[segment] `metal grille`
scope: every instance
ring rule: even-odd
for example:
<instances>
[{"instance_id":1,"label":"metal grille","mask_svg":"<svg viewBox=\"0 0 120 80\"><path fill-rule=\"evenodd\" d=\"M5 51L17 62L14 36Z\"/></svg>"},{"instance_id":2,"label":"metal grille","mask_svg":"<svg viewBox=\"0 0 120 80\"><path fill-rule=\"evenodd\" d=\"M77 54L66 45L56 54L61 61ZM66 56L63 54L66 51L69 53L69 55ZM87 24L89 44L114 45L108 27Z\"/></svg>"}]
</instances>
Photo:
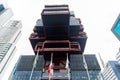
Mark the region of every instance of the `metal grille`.
<instances>
[{"instance_id":1,"label":"metal grille","mask_svg":"<svg viewBox=\"0 0 120 80\"><path fill-rule=\"evenodd\" d=\"M8 51L12 44L8 43L0 43L0 63L2 61Z\"/></svg>"},{"instance_id":2,"label":"metal grille","mask_svg":"<svg viewBox=\"0 0 120 80\"><path fill-rule=\"evenodd\" d=\"M0 42L9 42L13 37L18 30L20 28L16 25L18 25L19 21L9 21L5 26L0 28Z\"/></svg>"},{"instance_id":3,"label":"metal grille","mask_svg":"<svg viewBox=\"0 0 120 80\"><path fill-rule=\"evenodd\" d=\"M84 69L83 71L71 71L71 79L74 80L89 80L88 77L87 73ZM89 71L88 71L90 78L90 80L101 80L98 78L100 71L91 70Z\"/></svg>"}]
</instances>

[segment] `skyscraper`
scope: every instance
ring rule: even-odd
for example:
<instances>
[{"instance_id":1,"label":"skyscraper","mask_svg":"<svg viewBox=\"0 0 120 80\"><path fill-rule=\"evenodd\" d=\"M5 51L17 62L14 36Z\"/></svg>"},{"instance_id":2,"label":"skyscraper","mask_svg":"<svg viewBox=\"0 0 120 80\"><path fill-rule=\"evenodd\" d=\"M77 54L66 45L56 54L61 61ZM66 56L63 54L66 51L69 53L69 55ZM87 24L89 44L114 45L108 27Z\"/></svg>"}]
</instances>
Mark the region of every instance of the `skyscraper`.
<instances>
[{"instance_id":1,"label":"skyscraper","mask_svg":"<svg viewBox=\"0 0 120 80\"><path fill-rule=\"evenodd\" d=\"M116 60L114 60L108 61L108 62L103 71L102 70L102 74L103 80L120 80L120 48L119 51L116 55ZM118 16L111 30L112 30L113 34L120 40L120 15L118 15Z\"/></svg>"},{"instance_id":2,"label":"skyscraper","mask_svg":"<svg viewBox=\"0 0 120 80\"><path fill-rule=\"evenodd\" d=\"M85 32L84 33L84 28L80 19L75 17L75 15L73 11L69 11L69 6L67 5L45 5L45 7L42 12L41 15L41 19L36 20L36 24L33 30L34 31L30 36L29 38L33 49L35 54L35 56L29 56L31 55L25 56L21 56L21 57L17 63L10 77L10 79L14 80L18 79L17 80L23 79L24 80L28 79L31 80L52 80L50 79L57 80L91 80L89 79L99 80L98 76L101 70L95 55L83 55L87 39L87 36Z\"/></svg>"},{"instance_id":3,"label":"skyscraper","mask_svg":"<svg viewBox=\"0 0 120 80\"><path fill-rule=\"evenodd\" d=\"M16 42L20 36L21 33L21 29L22 25L21 26L21 21L17 20L19 21L15 20L10 20L10 19L13 15L12 10L9 8L5 8L3 4L0 4L0 76L1 78L4 73L10 62L10 61L12 58L14 54L16 48L15 46Z\"/></svg>"},{"instance_id":4,"label":"skyscraper","mask_svg":"<svg viewBox=\"0 0 120 80\"><path fill-rule=\"evenodd\" d=\"M102 73L103 79L104 80L120 80L120 66L117 61L109 61L104 69Z\"/></svg>"},{"instance_id":5,"label":"skyscraper","mask_svg":"<svg viewBox=\"0 0 120 80\"><path fill-rule=\"evenodd\" d=\"M112 61L108 61L107 65L104 69L102 73L103 79L106 80L111 80L109 79L116 80L120 80L120 75L119 77L120 73L120 50L116 55L116 61L110 60Z\"/></svg>"}]
</instances>

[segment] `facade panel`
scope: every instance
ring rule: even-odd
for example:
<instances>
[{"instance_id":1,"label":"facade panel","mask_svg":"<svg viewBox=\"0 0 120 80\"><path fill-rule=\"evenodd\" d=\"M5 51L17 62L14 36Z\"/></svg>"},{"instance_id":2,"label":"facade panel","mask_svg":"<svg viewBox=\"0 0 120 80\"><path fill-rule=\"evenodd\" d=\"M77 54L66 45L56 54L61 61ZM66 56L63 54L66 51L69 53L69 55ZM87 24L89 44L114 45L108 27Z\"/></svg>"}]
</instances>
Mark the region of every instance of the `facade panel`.
<instances>
[{"instance_id":1,"label":"facade panel","mask_svg":"<svg viewBox=\"0 0 120 80\"><path fill-rule=\"evenodd\" d=\"M120 14L119 14L112 28L113 29L111 29L114 34L118 39L119 41L120 39Z\"/></svg>"}]
</instances>

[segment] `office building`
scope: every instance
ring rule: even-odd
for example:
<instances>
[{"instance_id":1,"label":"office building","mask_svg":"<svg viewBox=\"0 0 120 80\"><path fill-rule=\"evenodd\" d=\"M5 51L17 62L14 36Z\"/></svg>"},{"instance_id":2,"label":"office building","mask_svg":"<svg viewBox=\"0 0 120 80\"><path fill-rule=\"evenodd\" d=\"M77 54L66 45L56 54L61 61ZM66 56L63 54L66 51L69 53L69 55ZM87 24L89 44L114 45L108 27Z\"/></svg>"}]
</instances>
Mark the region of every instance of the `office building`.
<instances>
[{"instance_id":1,"label":"office building","mask_svg":"<svg viewBox=\"0 0 120 80\"><path fill-rule=\"evenodd\" d=\"M22 26L21 21L17 20L19 21L15 20L10 20L10 19L13 15L12 10L9 8L5 8L3 4L0 4L0 77L2 77L7 67L8 67L11 60L12 59L16 49L15 45L17 41L21 34L21 28Z\"/></svg>"},{"instance_id":2,"label":"office building","mask_svg":"<svg viewBox=\"0 0 120 80\"><path fill-rule=\"evenodd\" d=\"M102 73L103 79L104 80L120 80L120 66L117 61L109 61L104 69Z\"/></svg>"},{"instance_id":3,"label":"office building","mask_svg":"<svg viewBox=\"0 0 120 80\"><path fill-rule=\"evenodd\" d=\"M84 33L84 28L80 19L75 17L74 12L69 10L69 6L67 5L45 5L45 7L42 12L41 15L41 19L39 19L37 20L33 30L34 32L30 35L29 39L35 54L35 56L21 56L14 69L12 73L11 72L10 80L28 80L26 79L33 80L51 80L49 79L56 80L91 80L89 79L95 80L99 80L98 76L101 70L95 55L83 55L87 39L87 36L85 32ZM25 58L25 62L24 60Z\"/></svg>"},{"instance_id":4,"label":"office building","mask_svg":"<svg viewBox=\"0 0 120 80\"><path fill-rule=\"evenodd\" d=\"M113 33L118 39L119 41L120 39L120 14L119 14L111 30Z\"/></svg>"},{"instance_id":5,"label":"office building","mask_svg":"<svg viewBox=\"0 0 120 80\"><path fill-rule=\"evenodd\" d=\"M99 74L101 70L95 55L93 54L87 54L89 55L85 54L87 55L72 55L70 56L71 60L70 65L71 70L70 74L71 80L89 80L88 76L89 78L90 76L90 80L100 80L99 78ZM9 80L29 80L31 75L34 61L35 57L34 55L22 55L19 59L15 66L13 71L11 75ZM45 61L42 55L39 55L38 62L35 69L34 69L32 77L32 80L48 80L49 76L47 72L45 70L44 72L43 66L44 68ZM63 69L64 70L59 70L55 71L54 69L54 80L58 79L61 80L68 80L68 76L69 78L67 71ZM83 56L85 57L86 63L88 68L87 71L88 69L88 74L85 68Z\"/></svg>"},{"instance_id":6,"label":"office building","mask_svg":"<svg viewBox=\"0 0 120 80\"><path fill-rule=\"evenodd\" d=\"M119 51L116 55L116 61L110 60L112 61L108 61L108 62L103 71L102 70L102 74L103 80L120 80L120 48ZM120 15L119 15L116 20L111 30L112 30L113 34L118 38L119 41L120 39Z\"/></svg>"},{"instance_id":7,"label":"office building","mask_svg":"<svg viewBox=\"0 0 120 80\"><path fill-rule=\"evenodd\" d=\"M98 62L95 55L93 54L86 54L84 55L71 55L70 58L70 62L71 60L70 64L71 68L70 66L71 70L71 80L100 80L99 77L99 75L101 70ZM86 64L84 63L84 59L85 57ZM88 69L88 73L87 71Z\"/></svg>"},{"instance_id":8,"label":"office building","mask_svg":"<svg viewBox=\"0 0 120 80\"><path fill-rule=\"evenodd\" d=\"M13 71L11 75L9 80L29 80L31 73L34 61L35 56L33 55L27 55L25 56L20 56L20 57L16 65L15 66ZM35 69L34 70L32 78L32 80L41 80L42 69L43 69L44 64L44 60L42 56L39 56L38 63Z\"/></svg>"}]
</instances>

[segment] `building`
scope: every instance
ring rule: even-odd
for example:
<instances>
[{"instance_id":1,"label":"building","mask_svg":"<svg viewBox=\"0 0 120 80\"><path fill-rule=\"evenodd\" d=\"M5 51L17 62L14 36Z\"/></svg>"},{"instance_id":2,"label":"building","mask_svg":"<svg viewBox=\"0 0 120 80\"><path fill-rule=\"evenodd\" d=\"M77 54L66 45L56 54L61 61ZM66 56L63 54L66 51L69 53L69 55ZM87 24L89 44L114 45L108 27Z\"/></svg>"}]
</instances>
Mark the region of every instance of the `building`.
<instances>
[{"instance_id":1,"label":"building","mask_svg":"<svg viewBox=\"0 0 120 80\"><path fill-rule=\"evenodd\" d=\"M31 73L34 61L35 56L33 55L30 55L26 56L21 56L16 64L12 73L9 80L29 80ZM32 78L32 80L40 80L41 79L42 69L42 68L44 64L43 65L44 61L44 60L42 56L39 56L38 63L35 69L34 70Z\"/></svg>"},{"instance_id":2,"label":"building","mask_svg":"<svg viewBox=\"0 0 120 80\"><path fill-rule=\"evenodd\" d=\"M111 60L110 62L109 60L103 71L102 72L102 76L103 80L120 80L120 48L119 51L116 55L116 61ZM113 34L120 40L120 13L116 20L111 30L112 30Z\"/></svg>"},{"instance_id":3,"label":"building","mask_svg":"<svg viewBox=\"0 0 120 80\"><path fill-rule=\"evenodd\" d=\"M120 66L117 61L109 61L106 66L102 73L103 79L104 80L120 80Z\"/></svg>"},{"instance_id":4,"label":"building","mask_svg":"<svg viewBox=\"0 0 120 80\"><path fill-rule=\"evenodd\" d=\"M90 80L100 80L99 78L99 74L101 70L95 55L93 54L86 55L88 54L84 55L71 55L70 58L71 56L71 60L70 64L71 68L70 76L71 80L89 80L88 76L89 78L90 76ZM22 55L19 59L15 66L13 71L11 75L9 80L29 80L32 72L32 70L34 63L35 56L33 55ZM38 62L35 68L34 69L32 76L32 80L48 80L49 76L47 72L45 72L43 68L45 63L45 61L42 55L39 55ZM67 71L65 70L55 71L54 69L54 77L55 79L53 80L68 80L68 76L69 78ZM83 56L85 57L86 63L88 68L87 71L85 68ZM88 73L87 72L88 69Z\"/></svg>"},{"instance_id":5,"label":"building","mask_svg":"<svg viewBox=\"0 0 120 80\"><path fill-rule=\"evenodd\" d=\"M69 10L69 6L67 5L45 5L45 7L42 12L41 15L41 19L36 20L36 24L33 30L34 32L30 35L29 39L35 54L35 56L21 56L12 73L10 77L10 80L22 80L20 79L27 80L25 79L34 80L47 80L52 78L52 80L91 80L89 79L99 80L98 77L100 70L101 70L95 55L83 55L87 39L87 36L85 32L84 33L84 28L80 19L75 17L74 12ZM22 61L25 59L27 61ZM30 64L29 62L30 60Z\"/></svg>"},{"instance_id":6,"label":"building","mask_svg":"<svg viewBox=\"0 0 120 80\"><path fill-rule=\"evenodd\" d=\"M15 45L17 41L21 34L21 28L22 26L21 21L17 20L19 21L15 20L10 20L10 19L13 15L12 10L10 8L6 8L3 4L0 4L0 77L2 77L2 75L3 75L11 60L12 59L16 49Z\"/></svg>"},{"instance_id":7,"label":"building","mask_svg":"<svg viewBox=\"0 0 120 80\"><path fill-rule=\"evenodd\" d=\"M113 33L118 39L119 41L120 39L120 14L119 14L111 30Z\"/></svg>"},{"instance_id":8,"label":"building","mask_svg":"<svg viewBox=\"0 0 120 80\"><path fill-rule=\"evenodd\" d=\"M71 55L70 58L71 56L70 60L70 64L71 68L70 66L71 70L71 80L101 80L99 78L99 74L101 70L99 64L95 55L93 54L88 54L90 55L86 54L84 55Z\"/></svg>"}]
</instances>

